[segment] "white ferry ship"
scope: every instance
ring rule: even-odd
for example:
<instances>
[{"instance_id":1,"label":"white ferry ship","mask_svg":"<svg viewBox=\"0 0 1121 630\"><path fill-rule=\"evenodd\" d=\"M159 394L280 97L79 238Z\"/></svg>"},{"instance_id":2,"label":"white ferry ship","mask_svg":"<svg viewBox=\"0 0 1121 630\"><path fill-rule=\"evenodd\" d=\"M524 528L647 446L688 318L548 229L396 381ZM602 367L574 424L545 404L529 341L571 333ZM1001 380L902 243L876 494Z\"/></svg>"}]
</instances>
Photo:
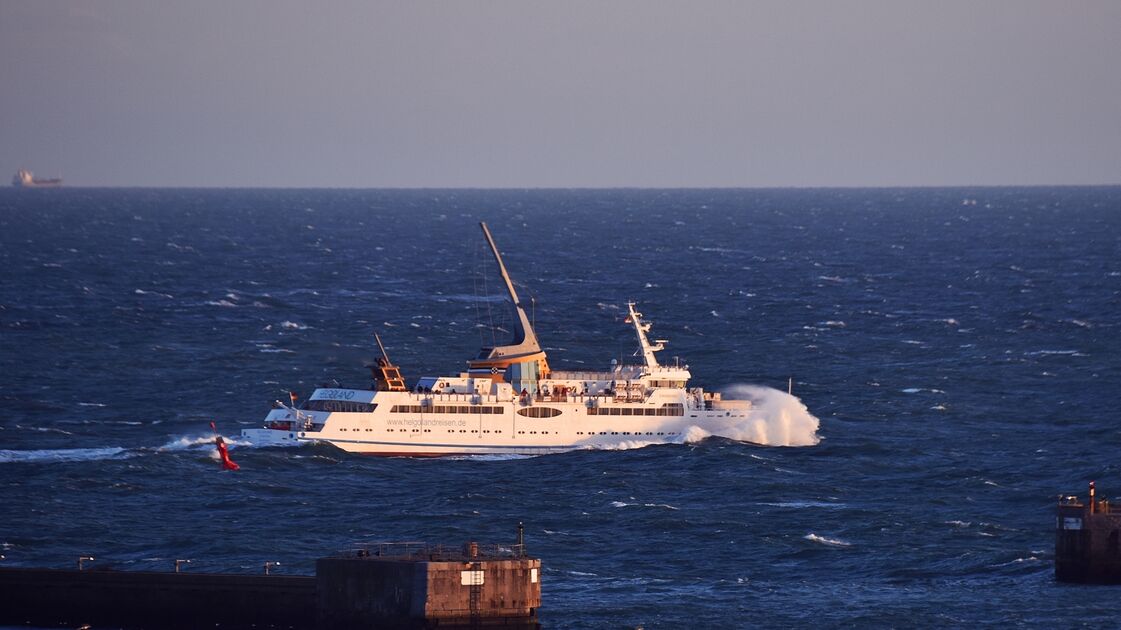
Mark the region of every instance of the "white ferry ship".
<instances>
[{"instance_id":1,"label":"white ferry ship","mask_svg":"<svg viewBox=\"0 0 1121 630\"><path fill-rule=\"evenodd\" d=\"M651 326L629 302L627 320L637 336L642 363L624 366L613 360L610 369L601 372L552 370L485 222L481 228L496 261L514 311L513 339L506 345L482 348L467 364L467 370L456 375L423 377L408 388L398 367L392 364L378 340L383 356L371 368L373 383L370 389L318 388L300 408L278 401L261 428L243 430L241 436L257 446L295 445L312 442L331 444L345 451L369 455L422 457L460 455L509 454L537 455L586 448L613 448L621 445L681 442L690 427L718 419L736 423L759 413L749 400L733 400L690 386L688 365L661 365L655 357L667 341L657 338L652 344L646 335Z\"/></svg>"}]
</instances>

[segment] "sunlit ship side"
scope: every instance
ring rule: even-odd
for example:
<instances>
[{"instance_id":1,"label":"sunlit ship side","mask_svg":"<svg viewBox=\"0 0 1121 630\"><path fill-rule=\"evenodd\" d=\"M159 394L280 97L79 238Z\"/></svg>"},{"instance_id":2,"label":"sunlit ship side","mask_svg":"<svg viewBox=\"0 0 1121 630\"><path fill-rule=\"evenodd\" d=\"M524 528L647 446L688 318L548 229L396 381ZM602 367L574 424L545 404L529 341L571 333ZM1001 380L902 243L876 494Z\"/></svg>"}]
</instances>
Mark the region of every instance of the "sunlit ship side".
<instances>
[{"instance_id":1,"label":"sunlit ship side","mask_svg":"<svg viewBox=\"0 0 1121 630\"><path fill-rule=\"evenodd\" d=\"M480 225L497 264L514 310L513 340L507 345L483 348L467 365L467 371L451 376L422 377L410 388L385 353L371 369L374 384L370 389L318 388L300 408L278 402L261 428L243 430L242 436L258 446L293 445L311 442L329 443L348 452L388 456L427 456L554 453L584 448L614 448L622 445L681 442L690 427L719 419L736 423L757 413L750 400L731 400L689 385L689 366L660 364L656 357L666 340L648 340L650 325L629 302L627 322L633 326L642 360L638 365L618 365L614 360L606 372L551 370L486 224Z\"/></svg>"}]
</instances>

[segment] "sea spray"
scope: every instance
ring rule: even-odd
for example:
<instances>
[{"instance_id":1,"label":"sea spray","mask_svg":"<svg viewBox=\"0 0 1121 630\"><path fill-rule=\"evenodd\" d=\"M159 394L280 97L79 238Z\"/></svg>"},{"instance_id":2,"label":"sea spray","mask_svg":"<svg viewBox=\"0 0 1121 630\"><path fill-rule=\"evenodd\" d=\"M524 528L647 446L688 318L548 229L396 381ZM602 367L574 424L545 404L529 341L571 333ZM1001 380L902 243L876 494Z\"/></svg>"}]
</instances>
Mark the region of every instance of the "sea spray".
<instances>
[{"instance_id":1,"label":"sea spray","mask_svg":"<svg viewBox=\"0 0 1121 630\"><path fill-rule=\"evenodd\" d=\"M725 399L746 399L752 401L752 409L748 417L722 417L704 420L690 427L685 434L685 442L695 442L711 436L718 436L736 440L771 446L812 446L821 441L817 434L819 421L797 397L769 387L739 384L724 389L722 393Z\"/></svg>"}]
</instances>

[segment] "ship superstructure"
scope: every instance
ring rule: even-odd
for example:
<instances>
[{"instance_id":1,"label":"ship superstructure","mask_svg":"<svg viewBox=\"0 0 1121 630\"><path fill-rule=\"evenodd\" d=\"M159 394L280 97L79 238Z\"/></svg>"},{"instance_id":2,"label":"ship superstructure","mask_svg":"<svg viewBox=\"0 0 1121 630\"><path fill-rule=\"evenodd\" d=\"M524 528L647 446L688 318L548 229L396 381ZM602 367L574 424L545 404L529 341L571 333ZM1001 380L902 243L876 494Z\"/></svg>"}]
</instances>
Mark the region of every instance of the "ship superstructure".
<instances>
[{"instance_id":1,"label":"ship superstructure","mask_svg":"<svg viewBox=\"0 0 1121 630\"><path fill-rule=\"evenodd\" d=\"M33 187L60 187L62 183L62 178L51 178L47 179L35 178L31 171L24 169L19 169L12 179L12 185L16 187L32 188Z\"/></svg>"},{"instance_id":2,"label":"ship superstructure","mask_svg":"<svg viewBox=\"0 0 1121 630\"><path fill-rule=\"evenodd\" d=\"M749 400L730 400L688 384L691 376L687 365L661 365L655 357L667 341L647 338L651 326L630 302L626 321L634 327L641 363L626 366L613 361L606 371L564 371L551 369L485 222L481 227L504 282L515 315L511 343L482 348L467 364L467 370L454 376L421 377L409 388L379 342L383 355L371 369L371 388L318 388L301 408L279 402L266 418L264 428L242 430L243 437L260 446L325 442L354 453L393 456L425 456L502 454L542 454L585 448L610 448L633 444L681 442L689 428L717 418L736 423L756 413Z\"/></svg>"}]
</instances>

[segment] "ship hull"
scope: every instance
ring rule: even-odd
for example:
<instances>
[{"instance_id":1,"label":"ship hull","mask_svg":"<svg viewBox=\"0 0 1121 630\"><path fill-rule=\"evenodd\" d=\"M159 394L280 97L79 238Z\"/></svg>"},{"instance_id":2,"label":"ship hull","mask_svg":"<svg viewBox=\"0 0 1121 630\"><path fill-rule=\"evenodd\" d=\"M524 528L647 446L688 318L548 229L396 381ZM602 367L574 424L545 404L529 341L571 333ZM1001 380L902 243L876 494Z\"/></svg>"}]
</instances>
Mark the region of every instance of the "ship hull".
<instances>
[{"instance_id":1,"label":"ship hull","mask_svg":"<svg viewBox=\"0 0 1121 630\"><path fill-rule=\"evenodd\" d=\"M376 408L366 412L298 411L287 408L274 409L265 420L265 428L243 430L242 438L256 446L276 447L326 443L349 453L374 456L429 457L492 455L534 456L586 449L621 449L658 444L681 443L688 438L691 427L749 423L762 416L746 402L732 409L708 410L693 405L686 390L674 390L646 400L619 400L609 396L570 396L558 401L549 399L500 401L491 396L425 395L408 392L356 392L354 399L369 399ZM449 413L443 410L463 408L469 413ZM415 414L416 409L431 410Z\"/></svg>"}]
</instances>

